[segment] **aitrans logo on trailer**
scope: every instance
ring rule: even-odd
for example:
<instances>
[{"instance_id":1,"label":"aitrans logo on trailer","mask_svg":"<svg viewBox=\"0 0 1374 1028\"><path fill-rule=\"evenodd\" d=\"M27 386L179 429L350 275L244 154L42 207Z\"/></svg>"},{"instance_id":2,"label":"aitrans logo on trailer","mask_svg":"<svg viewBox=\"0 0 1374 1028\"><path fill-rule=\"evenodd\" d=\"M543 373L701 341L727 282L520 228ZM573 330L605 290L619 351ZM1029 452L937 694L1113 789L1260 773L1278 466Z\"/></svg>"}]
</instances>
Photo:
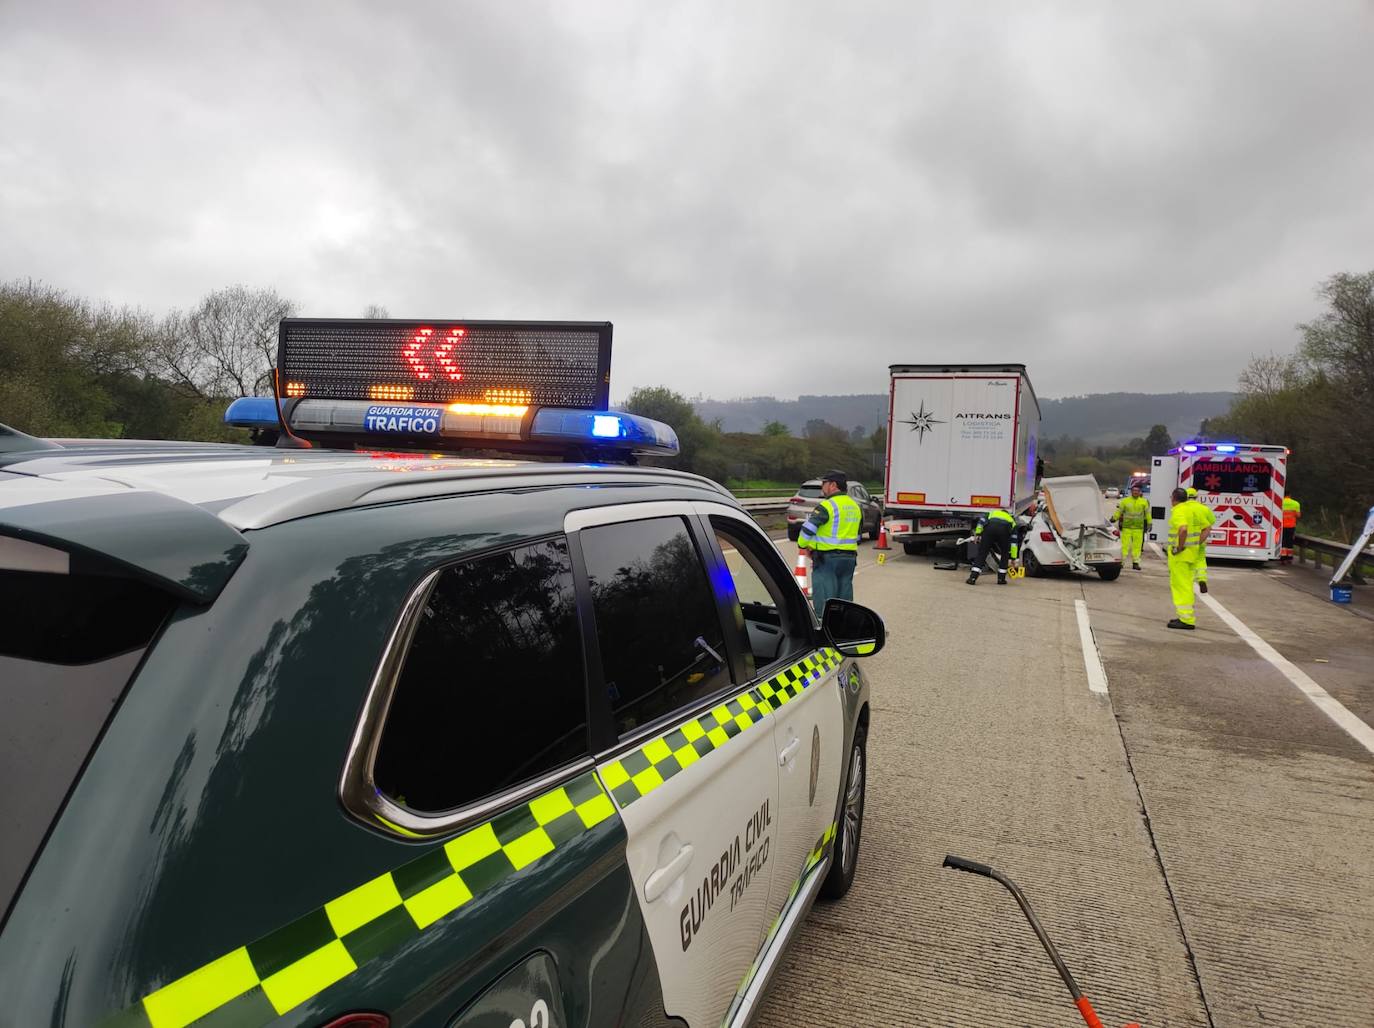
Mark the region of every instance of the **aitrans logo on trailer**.
<instances>
[{"instance_id":1,"label":"aitrans logo on trailer","mask_svg":"<svg viewBox=\"0 0 1374 1028\"><path fill-rule=\"evenodd\" d=\"M912 411L910 419L903 419L900 423L910 425L912 431L918 434L918 444L923 444L925 436L928 432L934 431L934 425L946 424L945 422L934 418L934 411L927 411L924 397L920 403L918 411Z\"/></svg>"}]
</instances>

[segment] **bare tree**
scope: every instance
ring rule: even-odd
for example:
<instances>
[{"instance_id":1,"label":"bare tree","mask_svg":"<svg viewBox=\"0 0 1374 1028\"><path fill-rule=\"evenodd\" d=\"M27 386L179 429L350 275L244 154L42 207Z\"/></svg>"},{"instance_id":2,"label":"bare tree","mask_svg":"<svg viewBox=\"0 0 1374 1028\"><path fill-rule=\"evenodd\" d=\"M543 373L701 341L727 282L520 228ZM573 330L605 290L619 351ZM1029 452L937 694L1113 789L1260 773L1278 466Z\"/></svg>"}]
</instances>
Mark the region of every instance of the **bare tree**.
<instances>
[{"instance_id":1,"label":"bare tree","mask_svg":"<svg viewBox=\"0 0 1374 1028\"><path fill-rule=\"evenodd\" d=\"M391 317L386 307L378 304L370 304L365 307L361 316L363 319L374 320L385 320Z\"/></svg>"},{"instance_id":2,"label":"bare tree","mask_svg":"<svg viewBox=\"0 0 1374 1028\"><path fill-rule=\"evenodd\" d=\"M270 374L276 358L278 321L295 313L295 305L271 289L252 290L242 286L233 286L212 292L190 313L174 312L162 321L158 351L160 368L183 388L202 398L259 395L270 392Z\"/></svg>"}]
</instances>

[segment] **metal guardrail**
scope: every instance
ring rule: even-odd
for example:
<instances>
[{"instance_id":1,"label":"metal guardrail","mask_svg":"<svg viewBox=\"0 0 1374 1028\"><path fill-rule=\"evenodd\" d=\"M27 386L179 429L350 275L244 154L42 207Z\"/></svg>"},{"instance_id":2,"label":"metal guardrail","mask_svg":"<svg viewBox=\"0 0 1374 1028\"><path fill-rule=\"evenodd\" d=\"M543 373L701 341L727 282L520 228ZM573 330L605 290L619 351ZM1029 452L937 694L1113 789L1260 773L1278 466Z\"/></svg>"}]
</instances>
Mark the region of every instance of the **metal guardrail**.
<instances>
[{"instance_id":1,"label":"metal guardrail","mask_svg":"<svg viewBox=\"0 0 1374 1028\"><path fill-rule=\"evenodd\" d=\"M789 504L790 497L755 497L753 498L739 498L740 505L752 515L757 514L780 514L785 512Z\"/></svg>"},{"instance_id":2,"label":"metal guardrail","mask_svg":"<svg viewBox=\"0 0 1374 1028\"><path fill-rule=\"evenodd\" d=\"M733 495L740 499L751 498L772 498L776 495L775 490L775 486L770 488L743 488L731 491Z\"/></svg>"},{"instance_id":3,"label":"metal guardrail","mask_svg":"<svg viewBox=\"0 0 1374 1028\"><path fill-rule=\"evenodd\" d=\"M1310 557L1318 569L1328 563L1334 571L1350 551L1350 545L1320 538L1297 534L1294 538L1295 558L1300 562L1305 562ZM1361 585L1366 584L1364 575L1374 576L1374 553L1367 547L1355 561L1348 575L1349 580Z\"/></svg>"}]
</instances>

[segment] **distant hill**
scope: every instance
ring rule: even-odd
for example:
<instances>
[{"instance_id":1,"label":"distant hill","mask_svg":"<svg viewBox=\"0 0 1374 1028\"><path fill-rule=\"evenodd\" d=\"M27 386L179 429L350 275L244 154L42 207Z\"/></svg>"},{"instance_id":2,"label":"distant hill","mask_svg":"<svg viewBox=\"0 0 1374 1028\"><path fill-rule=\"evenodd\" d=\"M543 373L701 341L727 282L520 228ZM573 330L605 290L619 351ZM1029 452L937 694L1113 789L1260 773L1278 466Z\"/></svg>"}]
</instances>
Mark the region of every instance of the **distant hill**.
<instances>
[{"instance_id":1,"label":"distant hill","mask_svg":"<svg viewBox=\"0 0 1374 1028\"><path fill-rule=\"evenodd\" d=\"M1150 394L1132 393L1109 393L1040 400L1042 415L1041 437L1073 436L1095 443L1112 443L1146 435L1153 424L1164 423L1176 439L1196 434L1203 419L1226 413L1235 394L1228 392ZM796 435L801 435L808 420L819 418L848 431L861 426L867 433L887 420L887 394L860 394L856 395L804 395L795 400L755 397L726 401L699 399L693 401L699 416L708 421L719 418L725 431L758 432L770 421L781 421Z\"/></svg>"}]
</instances>

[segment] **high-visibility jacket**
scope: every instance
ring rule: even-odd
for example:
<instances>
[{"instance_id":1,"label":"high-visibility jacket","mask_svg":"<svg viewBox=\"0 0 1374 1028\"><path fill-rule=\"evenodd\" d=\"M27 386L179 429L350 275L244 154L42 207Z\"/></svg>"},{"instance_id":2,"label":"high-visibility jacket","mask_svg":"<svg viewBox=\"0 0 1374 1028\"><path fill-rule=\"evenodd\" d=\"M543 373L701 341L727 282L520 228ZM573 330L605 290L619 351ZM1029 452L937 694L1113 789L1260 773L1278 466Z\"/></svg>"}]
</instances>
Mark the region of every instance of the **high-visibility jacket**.
<instances>
[{"instance_id":1,"label":"high-visibility jacket","mask_svg":"<svg viewBox=\"0 0 1374 1028\"><path fill-rule=\"evenodd\" d=\"M862 521L862 511L856 502L845 493L838 493L821 501L803 526L798 541L800 547L820 551L845 551L857 553ZM817 519L823 513L825 517Z\"/></svg>"},{"instance_id":2,"label":"high-visibility jacket","mask_svg":"<svg viewBox=\"0 0 1374 1028\"><path fill-rule=\"evenodd\" d=\"M1283 514L1283 527L1288 528L1296 527L1297 522L1301 515L1301 504L1293 497L1285 496L1282 506Z\"/></svg>"},{"instance_id":3,"label":"high-visibility jacket","mask_svg":"<svg viewBox=\"0 0 1374 1028\"><path fill-rule=\"evenodd\" d=\"M1196 500L1189 499L1183 506L1188 508L1191 521L1189 537L1196 535L1198 546L1204 546L1217 519L1215 513L1207 506Z\"/></svg>"},{"instance_id":4,"label":"high-visibility jacket","mask_svg":"<svg viewBox=\"0 0 1374 1028\"><path fill-rule=\"evenodd\" d=\"M975 526L974 535L979 537L983 532L984 528L987 523L995 521L1006 522L1010 525L1011 531L1009 547L1009 559L1014 560L1018 559L1021 530L1014 516L1002 509L997 509L980 519Z\"/></svg>"},{"instance_id":5,"label":"high-visibility jacket","mask_svg":"<svg viewBox=\"0 0 1374 1028\"><path fill-rule=\"evenodd\" d=\"M1174 505L1170 514L1168 538L1169 556L1177 558L1194 559L1200 551L1199 532L1194 520L1196 516L1189 500ZM1187 529L1187 539L1183 550L1178 552L1178 542L1180 531L1183 527Z\"/></svg>"},{"instance_id":6,"label":"high-visibility jacket","mask_svg":"<svg viewBox=\"0 0 1374 1028\"><path fill-rule=\"evenodd\" d=\"M1145 530L1150 520L1149 514L1150 508L1149 501L1143 497L1138 498L1127 496L1120 500L1117 510L1112 516L1111 520L1120 522L1122 530Z\"/></svg>"}]
</instances>

